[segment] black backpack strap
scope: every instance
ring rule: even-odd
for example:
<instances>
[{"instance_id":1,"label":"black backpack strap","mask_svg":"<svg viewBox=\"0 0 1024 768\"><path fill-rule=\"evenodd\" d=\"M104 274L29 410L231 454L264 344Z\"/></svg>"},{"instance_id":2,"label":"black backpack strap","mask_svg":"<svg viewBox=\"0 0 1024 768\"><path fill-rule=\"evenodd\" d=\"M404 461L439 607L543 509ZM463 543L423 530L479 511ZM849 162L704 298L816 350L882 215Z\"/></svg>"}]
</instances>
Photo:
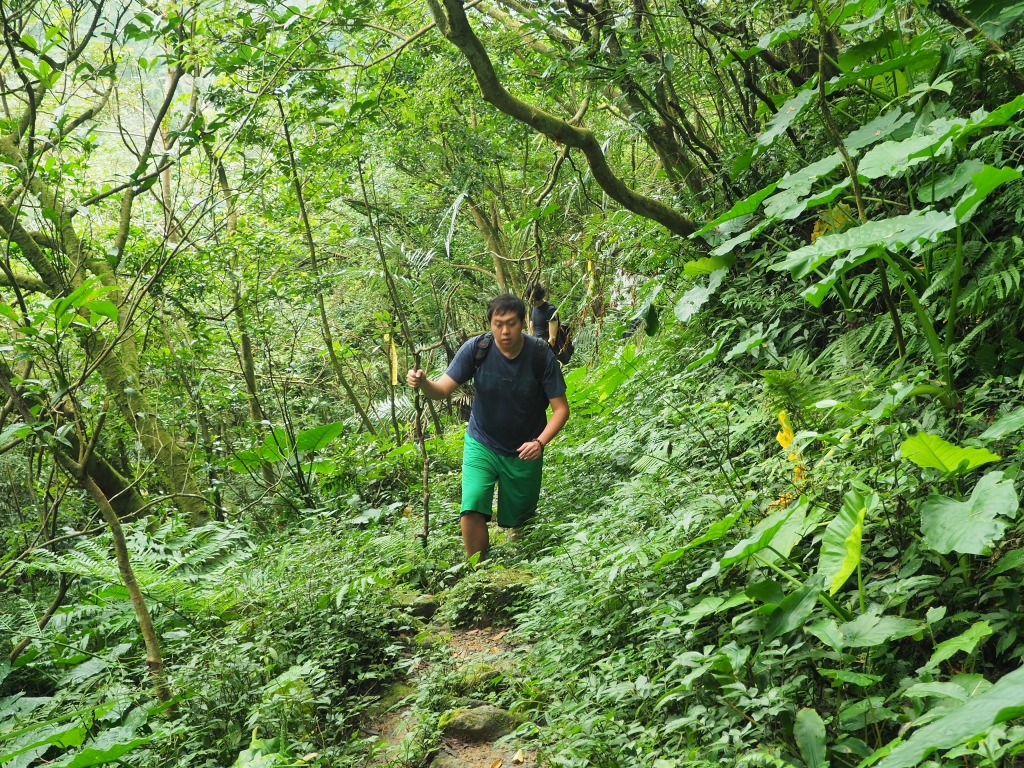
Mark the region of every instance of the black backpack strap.
<instances>
[{"instance_id":1,"label":"black backpack strap","mask_svg":"<svg viewBox=\"0 0 1024 768\"><path fill-rule=\"evenodd\" d=\"M538 337L531 337L534 342L531 359L531 366L534 377L543 390L543 382L548 360L547 356L550 349L550 345L545 340Z\"/></svg>"},{"instance_id":2,"label":"black backpack strap","mask_svg":"<svg viewBox=\"0 0 1024 768\"><path fill-rule=\"evenodd\" d=\"M474 376L493 345L493 333L489 331L473 339L473 352Z\"/></svg>"}]
</instances>

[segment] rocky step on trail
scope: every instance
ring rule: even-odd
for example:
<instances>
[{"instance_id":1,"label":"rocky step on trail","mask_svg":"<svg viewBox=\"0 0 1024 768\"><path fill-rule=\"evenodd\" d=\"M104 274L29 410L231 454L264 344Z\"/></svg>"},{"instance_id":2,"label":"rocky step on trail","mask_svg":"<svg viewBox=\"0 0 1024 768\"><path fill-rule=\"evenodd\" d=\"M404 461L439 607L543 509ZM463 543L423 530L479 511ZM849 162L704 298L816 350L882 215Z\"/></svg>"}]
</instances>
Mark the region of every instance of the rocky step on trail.
<instances>
[{"instance_id":1,"label":"rocky step on trail","mask_svg":"<svg viewBox=\"0 0 1024 768\"><path fill-rule=\"evenodd\" d=\"M522 724L523 718L484 699L492 680L517 675L523 657L530 647L514 644L505 636L511 615L510 608L522 592L528 575L499 568L476 574L466 581L475 582L472 598L467 602L477 609L472 617L466 616L463 599L459 607L449 605L438 614L459 623L475 622L479 628L468 629L432 624L416 638L419 650L406 683L394 683L374 709L363 732L378 737L369 757L371 766L407 766L428 764L432 768L536 768L536 753L506 737ZM398 607L421 620L431 620L441 603L431 595L403 595ZM416 708L413 699L424 700L423 692L430 698L442 698L451 706L436 720Z\"/></svg>"}]
</instances>

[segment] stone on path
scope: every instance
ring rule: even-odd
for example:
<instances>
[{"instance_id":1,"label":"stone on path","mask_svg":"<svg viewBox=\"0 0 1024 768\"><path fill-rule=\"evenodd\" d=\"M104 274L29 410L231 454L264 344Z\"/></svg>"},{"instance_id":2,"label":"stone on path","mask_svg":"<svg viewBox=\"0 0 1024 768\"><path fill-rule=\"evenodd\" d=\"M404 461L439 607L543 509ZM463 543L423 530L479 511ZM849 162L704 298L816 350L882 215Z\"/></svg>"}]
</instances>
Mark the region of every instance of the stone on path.
<instances>
[{"instance_id":1,"label":"stone on path","mask_svg":"<svg viewBox=\"0 0 1024 768\"><path fill-rule=\"evenodd\" d=\"M395 607L405 611L414 616L422 619L429 620L439 608L439 602L435 596L430 594L422 594L418 595L408 592L401 592L396 597L396 602Z\"/></svg>"},{"instance_id":2,"label":"stone on path","mask_svg":"<svg viewBox=\"0 0 1024 768\"><path fill-rule=\"evenodd\" d=\"M437 756L430 764L430 768L470 768L470 763L455 755L449 755L443 754Z\"/></svg>"},{"instance_id":3,"label":"stone on path","mask_svg":"<svg viewBox=\"0 0 1024 768\"><path fill-rule=\"evenodd\" d=\"M460 678L454 683L455 689L464 694L471 694L485 687L487 683L501 674L495 667L484 662L476 662L469 664L460 671Z\"/></svg>"},{"instance_id":4,"label":"stone on path","mask_svg":"<svg viewBox=\"0 0 1024 768\"><path fill-rule=\"evenodd\" d=\"M445 736L469 742L491 742L512 732L518 725L516 717L508 712L490 704L466 710L456 710L442 719L442 731Z\"/></svg>"},{"instance_id":5,"label":"stone on path","mask_svg":"<svg viewBox=\"0 0 1024 768\"><path fill-rule=\"evenodd\" d=\"M445 593L443 614L453 628L504 626L512 621L513 616L521 610L528 596L528 586L532 578L531 574L517 570L495 567L475 572L465 578Z\"/></svg>"}]
</instances>

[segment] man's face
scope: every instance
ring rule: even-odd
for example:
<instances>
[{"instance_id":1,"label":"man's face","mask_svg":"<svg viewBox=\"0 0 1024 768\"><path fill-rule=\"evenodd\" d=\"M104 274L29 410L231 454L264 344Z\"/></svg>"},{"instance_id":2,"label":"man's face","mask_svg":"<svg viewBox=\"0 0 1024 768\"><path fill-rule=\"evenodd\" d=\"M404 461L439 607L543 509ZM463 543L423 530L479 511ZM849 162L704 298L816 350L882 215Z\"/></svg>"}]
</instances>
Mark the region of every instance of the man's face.
<instances>
[{"instance_id":1,"label":"man's face","mask_svg":"<svg viewBox=\"0 0 1024 768\"><path fill-rule=\"evenodd\" d=\"M496 342L500 348L507 351L515 348L522 337L523 322L514 311L506 314L493 314L490 321L490 327Z\"/></svg>"}]
</instances>

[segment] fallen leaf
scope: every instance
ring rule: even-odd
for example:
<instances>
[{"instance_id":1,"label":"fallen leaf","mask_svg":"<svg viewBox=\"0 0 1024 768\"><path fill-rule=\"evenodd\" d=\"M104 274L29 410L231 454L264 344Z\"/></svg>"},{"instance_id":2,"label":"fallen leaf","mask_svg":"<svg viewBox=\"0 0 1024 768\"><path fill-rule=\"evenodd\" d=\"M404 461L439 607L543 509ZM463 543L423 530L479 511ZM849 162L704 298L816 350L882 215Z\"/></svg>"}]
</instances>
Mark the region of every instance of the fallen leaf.
<instances>
[{"instance_id":1,"label":"fallen leaf","mask_svg":"<svg viewBox=\"0 0 1024 768\"><path fill-rule=\"evenodd\" d=\"M507 631L503 631L492 637L492 640L496 642L501 641L502 639L505 635Z\"/></svg>"},{"instance_id":2,"label":"fallen leaf","mask_svg":"<svg viewBox=\"0 0 1024 768\"><path fill-rule=\"evenodd\" d=\"M512 765L522 765L525 761L525 756L522 749L519 749L515 754L512 759Z\"/></svg>"},{"instance_id":3,"label":"fallen leaf","mask_svg":"<svg viewBox=\"0 0 1024 768\"><path fill-rule=\"evenodd\" d=\"M501 767L503 763L503 759L501 758L496 759L491 765L491 768L501 768Z\"/></svg>"}]
</instances>

